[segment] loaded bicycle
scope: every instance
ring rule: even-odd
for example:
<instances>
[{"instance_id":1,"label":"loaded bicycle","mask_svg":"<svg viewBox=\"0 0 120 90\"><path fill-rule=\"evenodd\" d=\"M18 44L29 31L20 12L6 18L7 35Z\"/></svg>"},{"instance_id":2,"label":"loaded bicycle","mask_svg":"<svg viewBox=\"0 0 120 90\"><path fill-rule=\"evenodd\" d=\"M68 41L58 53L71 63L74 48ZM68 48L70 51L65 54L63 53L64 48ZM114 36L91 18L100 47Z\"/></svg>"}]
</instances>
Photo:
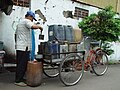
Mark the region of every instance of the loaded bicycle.
<instances>
[{"instance_id":1,"label":"loaded bicycle","mask_svg":"<svg viewBox=\"0 0 120 90\"><path fill-rule=\"evenodd\" d=\"M105 51L100 48L102 47L97 47L95 50L94 46L99 46L100 43L96 42L90 42L90 46L86 46L89 47L87 51L85 48L85 41L89 40L89 38L88 37L84 37L82 41L78 44L83 45L84 49L79 51L68 52L56 53L52 53L48 54L42 53L43 57L41 60L42 60L43 64L43 71L45 75L52 78L55 77L59 76L60 79L63 84L67 86L71 86L77 84L81 79L84 73L84 71L86 71L90 70L90 72L96 74L97 76L101 76L105 74L108 68L108 59L107 55ZM53 59L52 56L55 55L64 55L64 58ZM50 59L45 59L44 56L48 56L49 58ZM35 57L38 59L41 59L39 58Z\"/></svg>"}]
</instances>

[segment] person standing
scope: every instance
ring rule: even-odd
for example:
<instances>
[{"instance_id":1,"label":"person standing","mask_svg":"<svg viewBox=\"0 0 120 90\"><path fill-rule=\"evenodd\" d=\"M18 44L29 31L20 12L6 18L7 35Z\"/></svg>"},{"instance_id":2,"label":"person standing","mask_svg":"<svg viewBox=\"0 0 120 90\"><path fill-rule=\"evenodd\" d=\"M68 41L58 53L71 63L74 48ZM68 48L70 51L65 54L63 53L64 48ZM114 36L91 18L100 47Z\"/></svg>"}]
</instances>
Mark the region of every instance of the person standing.
<instances>
[{"instance_id":1,"label":"person standing","mask_svg":"<svg viewBox=\"0 0 120 90\"><path fill-rule=\"evenodd\" d=\"M32 44L31 37L31 30L35 29L38 30L38 29L43 30L43 28L39 25L35 25L33 22L34 19L36 22L35 15L32 11L27 11L27 12L24 19L20 21L18 25L17 24L17 28L15 34L15 43L16 55L17 65L16 69L15 82L14 84L17 85L22 86L26 86L28 85L24 82L24 78L25 72L26 74L28 60L30 60L31 42Z\"/></svg>"}]
</instances>

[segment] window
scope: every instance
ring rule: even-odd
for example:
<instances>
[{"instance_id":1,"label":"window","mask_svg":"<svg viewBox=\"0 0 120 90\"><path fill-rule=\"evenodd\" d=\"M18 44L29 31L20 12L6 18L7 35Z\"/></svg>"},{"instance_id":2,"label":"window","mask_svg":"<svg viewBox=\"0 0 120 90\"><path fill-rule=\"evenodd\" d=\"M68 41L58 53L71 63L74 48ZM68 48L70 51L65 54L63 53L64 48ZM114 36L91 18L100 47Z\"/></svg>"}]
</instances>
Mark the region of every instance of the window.
<instances>
[{"instance_id":1,"label":"window","mask_svg":"<svg viewBox=\"0 0 120 90\"><path fill-rule=\"evenodd\" d=\"M29 7L30 3L30 0L13 0L14 4L15 5L25 7Z\"/></svg>"},{"instance_id":2,"label":"window","mask_svg":"<svg viewBox=\"0 0 120 90\"><path fill-rule=\"evenodd\" d=\"M75 7L74 17L78 18L77 19L86 17L87 15L88 17L89 11L81 8Z\"/></svg>"}]
</instances>

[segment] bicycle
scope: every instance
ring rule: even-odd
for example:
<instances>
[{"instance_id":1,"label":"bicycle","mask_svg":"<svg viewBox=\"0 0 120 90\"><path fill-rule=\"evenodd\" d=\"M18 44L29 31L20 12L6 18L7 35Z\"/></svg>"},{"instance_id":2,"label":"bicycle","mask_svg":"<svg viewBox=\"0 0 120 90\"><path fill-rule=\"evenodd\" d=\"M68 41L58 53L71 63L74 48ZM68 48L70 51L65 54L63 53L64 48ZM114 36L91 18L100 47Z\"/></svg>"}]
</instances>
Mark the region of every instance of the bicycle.
<instances>
[{"instance_id":1,"label":"bicycle","mask_svg":"<svg viewBox=\"0 0 120 90\"><path fill-rule=\"evenodd\" d=\"M59 76L60 79L63 84L67 86L71 86L77 84L81 79L84 73L84 69L86 71L90 70L91 73L95 73L96 75L100 76L104 75L108 68L108 60L106 52L100 48L95 49L95 50L92 48L90 48L89 53L87 56L87 58L84 56L86 55L85 50L76 51L72 52L59 53L45 54L44 53L41 55L45 56L43 55L48 55L50 59L48 60L47 60L43 57L41 61L42 61L44 65L43 68L43 73L47 76L52 78L55 77ZM53 61L52 56L53 55L58 55L56 54L61 55L59 54L64 54L65 56L64 58L60 59L54 59ZM92 42L91 43L92 47L93 46L97 44L98 43ZM85 40L84 37L80 44L83 44L81 43L85 42ZM87 37L86 40L88 39Z\"/></svg>"},{"instance_id":2,"label":"bicycle","mask_svg":"<svg viewBox=\"0 0 120 90\"><path fill-rule=\"evenodd\" d=\"M101 76L105 74L108 68L108 58L106 52L100 48L98 48L94 50L93 47L94 46L98 45L100 43L92 42L91 41L90 46L91 47L86 58L85 57L84 55L82 60L81 56L76 53L71 54L69 55L61 62L59 72L60 80L67 86L69 86L77 84L81 79L83 75L85 69L85 71L91 70L90 71L91 73L95 73L97 76ZM85 42L86 41L84 40L89 38L85 38L81 43Z\"/></svg>"}]
</instances>

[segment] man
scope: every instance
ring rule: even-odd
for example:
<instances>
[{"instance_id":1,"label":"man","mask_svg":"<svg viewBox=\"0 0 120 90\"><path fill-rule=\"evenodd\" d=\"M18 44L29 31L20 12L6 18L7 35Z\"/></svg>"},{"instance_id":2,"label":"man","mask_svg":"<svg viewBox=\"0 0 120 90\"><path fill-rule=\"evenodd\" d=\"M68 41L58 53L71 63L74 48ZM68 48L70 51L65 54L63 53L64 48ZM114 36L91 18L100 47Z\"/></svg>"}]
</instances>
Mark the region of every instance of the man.
<instances>
[{"instance_id":1,"label":"man","mask_svg":"<svg viewBox=\"0 0 120 90\"><path fill-rule=\"evenodd\" d=\"M30 58L30 55L29 55L31 48L31 41L32 43L31 38L31 30L36 29L44 30L43 29L41 26L37 25L36 25L31 21L36 20L35 18L35 14L31 11L27 11L27 12L24 19L20 21L20 22L17 26L16 32L15 35L15 39L16 53L17 65L16 72L15 81L15 85L24 86L28 85L24 82L24 78L23 78L25 74L27 68L27 64L28 60L30 60L29 56Z\"/></svg>"}]
</instances>

